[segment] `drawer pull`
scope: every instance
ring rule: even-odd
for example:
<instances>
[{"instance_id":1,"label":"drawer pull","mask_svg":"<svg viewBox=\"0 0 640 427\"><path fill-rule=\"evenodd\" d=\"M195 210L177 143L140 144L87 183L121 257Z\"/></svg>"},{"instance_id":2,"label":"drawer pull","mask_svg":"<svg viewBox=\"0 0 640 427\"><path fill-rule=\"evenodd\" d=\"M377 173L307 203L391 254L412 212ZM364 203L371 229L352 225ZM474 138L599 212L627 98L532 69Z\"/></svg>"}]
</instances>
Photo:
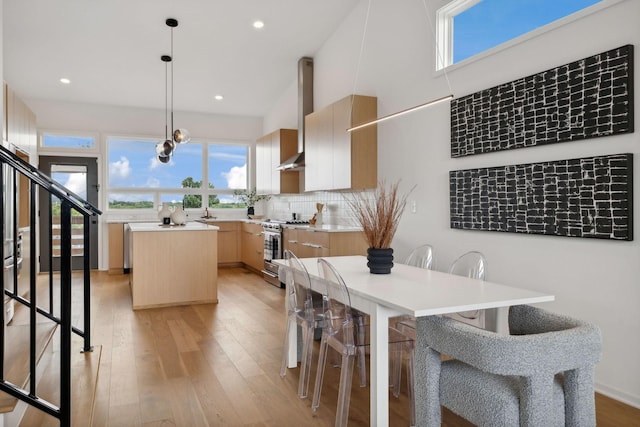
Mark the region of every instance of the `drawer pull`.
<instances>
[{"instance_id":1,"label":"drawer pull","mask_svg":"<svg viewBox=\"0 0 640 427\"><path fill-rule=\"evenodd\" d=\"M322 246L320 245L309 243L302 243L303 247L304 246L315 248L322 248Z\"/></svg>"}]
</instances>

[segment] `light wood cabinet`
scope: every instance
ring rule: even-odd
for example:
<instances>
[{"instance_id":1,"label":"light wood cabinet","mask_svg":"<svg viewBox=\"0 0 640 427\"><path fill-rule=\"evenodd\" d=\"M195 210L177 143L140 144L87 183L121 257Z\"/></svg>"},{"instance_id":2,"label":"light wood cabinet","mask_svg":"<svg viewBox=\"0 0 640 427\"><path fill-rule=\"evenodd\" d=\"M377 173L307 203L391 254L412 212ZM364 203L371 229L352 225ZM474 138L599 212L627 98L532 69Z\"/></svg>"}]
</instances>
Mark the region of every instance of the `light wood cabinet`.
<instances>
[{"instance_id":1,"label":"light wood cabinet","mask_svg":"<svg viewBox=\"0 0 640 427\"><path fill-rule=\"evenodd\" d=\"M262 225L255 223L243 223L242 226L241 249L241 258L243 263L251 269L258 272L264 268L264 239L262 231Z\"/></svg>"},{"instance_id":2,"label":"light wood cabinet","mask_svg":"<svg viewBox=\"0 0 640 427\"><path fill-rule=\"evenodd\" d=\"M304 230L300 229L297 234L298 242L298 257L302 258L319 257L330 256L330 244L329 233L309 230Z\"/></svg>"},{"instance_id":3,"label":"light wood cabinet","mask_svg":"<svg viewBox=\"0 0 640 427\"><path fill-rule=\"evenodd\" d=\"M353 255L366 255L367 244L361 231L347 231L333 232L311 229L299 229L286 227L283 233L283 248L291 250L294 254L300 258Z\"/></svg>"},{"instance_id":4,"label":"light wood cabinet","mask_svg":"<svg viewBox=\"0 0 640 427\"><path fill-rule=\"evenodd\" d=\"M217 230L206 226L199 227L193 223L187 223L186 227L178 229L173 228L161 229L154 223L151 229L148 224L140 224L132 223L131 228L133 266L131 278L132 301L133 309L139 309L171 305L187 305L197 303L217 303L217 279L218 275L217 262Z\"/></svg>"},{"instance_id":5,"label":"light wood cabinet","mask_svg":"<svg viewBox=\"0 0 640 427\"><path fill-rule=\"evenodd\" d=\"M37 143L37 138L36 119L35 115L28 107L11 89L7 84L4 84L4 105L5 121L3 131L3 138L27 152L35 154Z\"/></svg>"},{"instance_id":6,"label":"light wood cabinet","mask_svg":"<svg viewBox=\"0 0 640 427\"><path fill-rule=\"evenodd\" d=\"M305 119L306 136L305 141L305 191L376 188L377 184L377 124L351 132L346 132L349 127L377 118L377 98L358 95L350 95L322 109L309 114Z\"/></svg>"},{"instance_id":7,"label":"light wood cabinet","mask_svg":"<svg viewBox=\"0 0 640 427\"><path fill-rule=\"evenodd\" d=\"M120 223L110 223L108 226L108 238L109 246L108 251L109 257L108 266L109 264L108 274L122 274L124 266L123 249L123 236L124 224Z\"/></svg>"},{"instance_id":8,"label":"light wood cabinet","mask_svg":"<svg viewBox=\"0 0 640 427\"><path fill-rule=\"evenodd\" d=\"M299 182L299 172L291 170L281 171L276 170L276 167L289 158L295 155L298 151L297 144L298 131L294 129L280 129L258 139L256 143L256 188L259 194L298 193L300 189Z\"/></svg>"},{"instance_id":9,"label":"light wood cabinet","mask_svg":"<svg viewBox=\"0 0 640 427\"><path fill-rule=\"evenodd\" d=\"M240 222L213 222L212 224L219 227L217 238L218 240L218 265L233 264L237 264L241 262L240 246Z\"/></svg>"},{"instance_id":10,"label":"light wood cabinet","mask_svg":"<svg viewBox=\"0 0 640 427\"><path fill-rule=\"evenodd\" d=\"M325 190L333 187L333 173L334 169L333 158L333 108L326 108L309 114L305 119L305 191Z\"/></svg>"},{"instance_id":11,"label":"light wood cabinet","mask_svg":"<svg viewBox=\"0 0 640 427\"><path fill-rule=\"evenodd\" d=\"M284 227L283 230L282 240L283 250L289 250L297 255L299 253L298 244L298 229L288 227Z\"/></svg>"},{"instance_id":12,"label":"light wood cabinet","mask_svg":"<svg viewBox=\"0 0 640 427\"><path fill-rule=\"evenodd\" d=\"M272 187L271 180L271 173L270 169L271 161L271 135L266 135L256 141L256 189L259 194L271 194Z\"/></svg>"}]
</instances>

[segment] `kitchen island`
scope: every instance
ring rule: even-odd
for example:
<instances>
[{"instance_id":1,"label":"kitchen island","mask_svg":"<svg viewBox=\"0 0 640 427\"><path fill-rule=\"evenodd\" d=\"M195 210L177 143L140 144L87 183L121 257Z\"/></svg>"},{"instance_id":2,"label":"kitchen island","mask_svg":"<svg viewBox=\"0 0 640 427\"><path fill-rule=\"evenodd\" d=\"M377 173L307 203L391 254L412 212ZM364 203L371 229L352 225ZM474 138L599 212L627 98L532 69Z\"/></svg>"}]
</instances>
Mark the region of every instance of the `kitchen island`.
<instances>
[{"instance_id":1,"label":"kitchen island","mask_svg":"<svg viewBox=\"0 0 640 427\"><path fill-rule=\"evenodd\" d=\"M218 227L196 222L189 222L184 225L163 225L156 222L147 223L130 223L131 235L131 259L132 263L131 286L133 310L138 309L174 305L184 305L200 303L217 303L217 235Z\"/></svg>"}]
</instances>

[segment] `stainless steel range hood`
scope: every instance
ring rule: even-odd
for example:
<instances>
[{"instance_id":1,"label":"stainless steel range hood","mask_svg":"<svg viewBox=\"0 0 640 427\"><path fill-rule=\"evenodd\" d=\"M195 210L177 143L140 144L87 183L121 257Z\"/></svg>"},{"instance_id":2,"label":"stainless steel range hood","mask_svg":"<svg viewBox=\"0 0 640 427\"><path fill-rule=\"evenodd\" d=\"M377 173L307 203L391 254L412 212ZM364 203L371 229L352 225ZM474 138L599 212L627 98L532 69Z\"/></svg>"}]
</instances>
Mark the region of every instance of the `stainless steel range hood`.
<instances>
[{"instance_id":1,"label":"stainless steel range hood","mask_svg":"<svg viewBox=\"0 0 640 427\"><path fill-rule=\"evenodd\" d=\"M276 168L278 170L298 170L304 168L305 123L305 116L313 111L313 59L308 57L303 57L298 62L298 153L285 161Z\"/></svg>"}]
</instances>

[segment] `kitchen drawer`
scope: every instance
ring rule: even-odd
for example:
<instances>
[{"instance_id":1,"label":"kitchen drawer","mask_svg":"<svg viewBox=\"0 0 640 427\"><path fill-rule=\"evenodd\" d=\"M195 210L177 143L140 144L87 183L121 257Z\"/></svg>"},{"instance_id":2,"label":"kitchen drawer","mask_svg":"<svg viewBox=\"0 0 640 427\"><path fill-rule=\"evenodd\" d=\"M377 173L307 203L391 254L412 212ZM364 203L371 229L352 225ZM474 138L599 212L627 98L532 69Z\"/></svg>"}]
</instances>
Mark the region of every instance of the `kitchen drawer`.
<instances>
[{"instance_id":1,"label":"kitchen drawer","mask_svg":"<svg viewBox=\"0 0 640 427\"><path fill-rule=\"evenodd\" d=\"M255 271L262 271L264 264L263 256L264 244L264 239L261 224L247 223L242 223L241 244L242 247L241 252L242 262Z\"/></svg>"},{"instance_id":2,"label":"kitchen drawer","mask_svg":"<svg viewBox=\"0 0 640 427\"><path fill-rule=\"evenodd\" d=\"M309 230L298 230L298 239L297 239L300 244L308 244L322 247L329 248L329 233Z\"/></svg>"},{"instance_id":3,"label":"kitchen drawer","mask_svg":"<svg viewBox=\"0 0 640 427\"><path fill-rule=\"evenodd\" d=\"M211 224L216 226L219 227L219 232L236 232L239 230L239 226L240 222L233 222L225 221L223 222L212 222Z\"/></svg>"}]
</instances>

